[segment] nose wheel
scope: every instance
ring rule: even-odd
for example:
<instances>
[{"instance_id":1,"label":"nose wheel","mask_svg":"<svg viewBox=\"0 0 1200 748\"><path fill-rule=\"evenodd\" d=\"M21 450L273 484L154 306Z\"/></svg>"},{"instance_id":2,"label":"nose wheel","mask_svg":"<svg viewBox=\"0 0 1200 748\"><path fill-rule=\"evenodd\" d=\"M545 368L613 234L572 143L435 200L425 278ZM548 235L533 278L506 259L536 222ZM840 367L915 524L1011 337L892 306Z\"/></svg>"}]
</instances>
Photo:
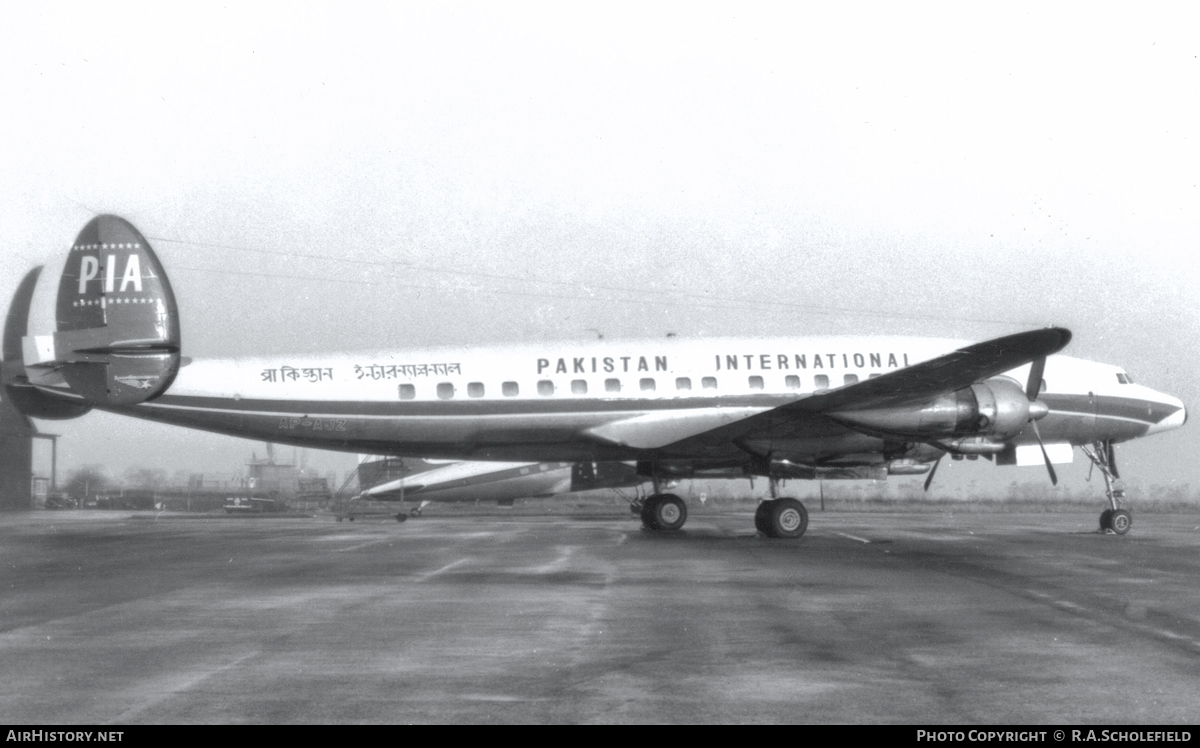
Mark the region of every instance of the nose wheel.
<instances>
[{"instance_id":1,"label":"nose wheel","mask_svg":"<svg viewBox=\"0 0 1200 748\"><path fill-rule=\"evenodd\" d=\"M1100 527L1101 531L1111 532L1118 535L1123 535L1127 533L1132 525L1132 518L1131 513L1123 509L1114 510L1110 509L1105 511L1101 514L1100 521Z\"/></svg>"}]
</instances>

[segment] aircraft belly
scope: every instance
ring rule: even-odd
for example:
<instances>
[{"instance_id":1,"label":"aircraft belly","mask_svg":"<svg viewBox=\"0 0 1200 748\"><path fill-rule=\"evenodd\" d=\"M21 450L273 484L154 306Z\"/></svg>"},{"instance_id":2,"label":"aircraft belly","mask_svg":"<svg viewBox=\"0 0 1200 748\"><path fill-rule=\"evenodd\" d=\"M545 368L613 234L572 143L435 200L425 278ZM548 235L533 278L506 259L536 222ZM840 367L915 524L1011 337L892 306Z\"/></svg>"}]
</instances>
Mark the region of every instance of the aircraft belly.
<instances>
[{"instance_id":1,"label":"aircraft belly","mask_svg":"<svg viewBox=\"0 0 1200 748\"><path fill-rule=\"evenodd\" d=\"M745 445L750 451L761 455L801 462L815 462L842 455L852 454L879 453L885 448L885 442L879 438L848 431L838 435L788 439L756 440L748 440Z\"/></svg>"},{"instance_id":2,"label":"aircraft belly","mask_svg":"<svg viewBox=\"0 0 1200 748\"><path fill-rule=\"evenodd\" d=\"M393 452L429 457L530 460L618 459L635 458L638 450L609 444L598 444L579 435L587 429L643 415L638 411L610 411L524 414L400 415L370 413L371 403L350 403L339 408L322 404L325 412L301 413L294 402L256 403L253 410L239 408L237 401L191 401L184 398L165 398L160 402L150 402L127 408L104 408L113 412L205 430L268 441L347 451Z\"/></svg>"}]
</instances>

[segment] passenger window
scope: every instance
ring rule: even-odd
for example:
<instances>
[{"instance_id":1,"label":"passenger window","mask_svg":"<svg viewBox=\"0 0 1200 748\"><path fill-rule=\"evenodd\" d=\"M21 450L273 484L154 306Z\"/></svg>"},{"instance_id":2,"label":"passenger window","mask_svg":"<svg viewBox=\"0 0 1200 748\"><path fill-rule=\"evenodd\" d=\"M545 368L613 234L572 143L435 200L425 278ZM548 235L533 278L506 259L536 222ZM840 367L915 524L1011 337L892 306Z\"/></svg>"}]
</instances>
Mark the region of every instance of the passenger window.
<instances>
[{"instance_id":1,"label":"passenger window","mask_svg":"<svg viewBox=\"0 0 1200 748\"><path fill-rule=\"evenodd\" d=\"M844 384L846 386L858 383L859 379L857 375L853 374L846 374L844 377Z\"/></svg>"},{"instance_id":2,"label":"passenger window","mask_svg":"<svg viewBox=\"0 0 1200 748\"><path fill-rule=\"evenodd\" d=\"M787 375L785 378L785 383L787 388L792 389L800 389L800 380L799 376L795 375Z\"/></svg>"},{"instance_id":3,"label":"passenger window","mask_svg":"<svg viewBox=\"0 0 1200 748\"><path fill-rule=\"evenodd\" d=\"M615 378L605 379L605 390L608 392L621 392L621 384L619 379Z\"/></svg>"},{"instance_id":4,"label":"passenger window","mask_svg":"<svg viewBox=\"0 0 1200 748\"><path fill-rule=\"evenodd\" d=\"M485 393L485 388L482 382L472 382L468 384L468 395L474 398L483 397Z\"/></svg>"},{"instance_id":5,"label":"passenger window","mask_svg":"<svg viewBox=\"0 0 1200 748\"><path fill-rule=\"evenodd\" d=\"M702 389L717 389L717 379L714 377L702 377Z\"/></svg>"},{"instance_id":6,"label":"passenger window","mask_svg":"<svg viewBox=\"0 0 1200 748\"><path fill-rule=\"evenodd\" d=\"M514 381L502 382L502 394L507 397L513 397L519 395L519 385Z\"/></svg>"},{"instance_id":7,"label":"passenger window","mask_svg":"<svg viewBox=\"0 0 1200 748\"><path fill-rule=\"evenodd\" d=\"M680 377L676 379L676 390L692 390L691 382L690 378L684 377Z\"/></svg>"},{"instance_id":8,"label":"passenger window","mask_svg":"<svg viewBox=\"0 0 1200 748\"><path fill-rule=\"evenodd\" d=\"M764 385L762 376L750 376L748 379L750 389L762 390Z\"/></svg>"},{"instance_id":9,"label":"passenger window","mask_svg":"<svg viewBox=\"0 0 1200 748\"><path fill-rule=\"evenodd\" d=\"M583 380L573 380L571 383L571 390L573 394L586 394L588 391L587 381Z\"/></svg>"},{"instance_id":10,"label":"passenger window","mask_svg":"<svg viewBox=\"0 0 1200 748\"><path fill-rule=\"evenodd\" d=\"M539 395L546 396L553 395L555 392L555 386L553 382L549 380L540 380L537 384L537 390Z\"/></svg>"},{"instance_id":11,"label":"passenger window","mask_svg":"<svg viewBox=\"0 0 1200 748\"><path fill-rule=\"evenodd\" d=\"M530 468L526 467L521 467L519 471L521 475L526 475L530 474Z\"/></svg>"},{"instance_id":12,"label":"passenger window","mask_svg":"<svg viewBox=\"0 0 1200 748\"><path fill-rule=\"evenodd\" d=\"M652 378L643 378L639 380L640 389L643 391L655 391L656 387L655 380Z\"/></svg>"},{"instance_id":13,"label":"passenger window","mask_svg":"<svg viewBox=\"0 0 1200 748\"><path fill-rule=\"evenodd\" d=\"M548 470L550 469L550 465L545 463L543 463L539 465L539 470L543 472Z\"/></svg>"},{"instance_id":14,"label":"passenger window","mask_svg":"<svg viewBox=\"0 0 1200 748\"><path fill-rule=\"evenodd\" d=\"M821 374L814 377L815 391L821 391L829 389L829 379L827 375Z\"/></svg>"},{"instance_id":15,"label":"passenger window","mask_svg":"<svg viewBox=\"0 0 1200 748\"><path fill-rule=\"evenodd\" d=\"M403 400L410 400L415 398L415 386L411 384L401 384L399 387L399 397Z\"/></svg>"},{"instance_id":16,"label":"passenger window","mask_svg":"<svg viewBox=\"0 0 1200 748\"><path fill-rule=\"evenodd\" d=\"M450 399L454 397L455 391L454 385L451 383L439 383L436 388L436 392L439 399Z\"/></svg>"}]
</instances>

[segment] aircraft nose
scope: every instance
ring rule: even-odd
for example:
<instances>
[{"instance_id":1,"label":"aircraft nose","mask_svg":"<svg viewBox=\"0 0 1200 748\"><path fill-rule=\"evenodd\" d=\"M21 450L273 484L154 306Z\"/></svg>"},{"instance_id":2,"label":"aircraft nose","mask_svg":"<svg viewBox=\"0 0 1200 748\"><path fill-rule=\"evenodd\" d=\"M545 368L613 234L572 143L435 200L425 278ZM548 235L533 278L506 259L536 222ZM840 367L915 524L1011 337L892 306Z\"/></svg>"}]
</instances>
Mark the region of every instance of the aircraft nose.
<instances>
[{"instance_id":1,"label":"aircraft nose","mask_svg":"<svg viewBox=\"0 0 1200 748\"><path fill-rule=\"evenodd\" d=\"M1167 411L1161 419L1149 427L1147 435L1175 429L1185 425L1187 418L1187 411L1181 400L1168 396L1163 396L1163 401L1159 406L1163 411Z\"/></svg>"}]
</instances>

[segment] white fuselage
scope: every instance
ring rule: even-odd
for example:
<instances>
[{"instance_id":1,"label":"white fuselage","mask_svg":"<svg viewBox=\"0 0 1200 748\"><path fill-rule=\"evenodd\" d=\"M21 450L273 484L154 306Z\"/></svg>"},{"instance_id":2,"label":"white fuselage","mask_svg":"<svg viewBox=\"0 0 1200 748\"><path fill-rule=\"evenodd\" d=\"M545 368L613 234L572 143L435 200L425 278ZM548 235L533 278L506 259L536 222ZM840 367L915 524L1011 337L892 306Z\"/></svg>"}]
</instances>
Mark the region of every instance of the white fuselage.
<instances>
[{"instance_id":1,"label":"white fuselage","mask_svg":"<svg viewBox=\"0 0 1200 748\"><path fill-rule=\"evenodd\" d=\"M960 349L967 341L908 337L810 337L783 339L714 339L687 341L560 343L484 348L449 348L330 356L194 361L182 367L171 387L160 398L120 412L257 438L332 448L437 457L504 460L633 459L691 437L820 392L897 370ZM1057 355L1047 360L1044 396L1052 411L1041 427L1047 440L1085 443L1101 438L1127 439L1180 424L1185 415L1178 399L1125 381L1121 368ZM1098 415L1105 425L1126 424L1108 436L1097 430ZM1019 382L1028 376L1028 364L1007 373ZM1104 412L1105 399L1122 404L1110 413ZM851 433L844 442L862 441ZM711 452L695 458L716 458Z\"/></svg>"}]
</instances>

